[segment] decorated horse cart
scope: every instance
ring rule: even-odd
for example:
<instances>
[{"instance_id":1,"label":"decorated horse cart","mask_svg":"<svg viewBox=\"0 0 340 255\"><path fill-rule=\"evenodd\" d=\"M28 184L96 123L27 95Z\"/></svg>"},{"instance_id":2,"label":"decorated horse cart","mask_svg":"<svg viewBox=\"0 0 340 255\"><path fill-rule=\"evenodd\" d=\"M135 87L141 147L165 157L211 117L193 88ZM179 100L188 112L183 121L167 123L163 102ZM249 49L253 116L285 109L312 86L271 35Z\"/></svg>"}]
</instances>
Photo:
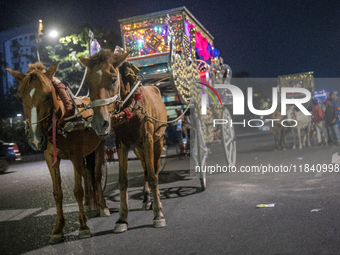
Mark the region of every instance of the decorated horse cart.
<instances>
[{"instance_id":1,"label":"decorated horse cart","mask_svg":"<svg viewBox=\"0 0 340 255\"><path fill-rule=\"evenodd\" d=\"M299 149L302 149L303 145L304 147L306 142L310 148L310 134L312 126L312 118L310 115L306 115L301 111L293 106L287 106L287 115L288 119L292 119L296 121L296 126L289 130L292 132L293 140L293 149L297 148L295 144L297 139L299 143ZM282 88L300 88L307 89L313 96L315 92L314 74L312 71L308 72L293 74L278 76L278 85L277 85L279 96L279 101L281 98ZM300 98L304 98L306 95L300 92L292 92L285 95L288 99ZM302 105L309 111L311 111L313 106L312 104L312 100L309 100ZM304 143L301 138L301 133L304 129Z\"/></svg>"},{"instance_id":2,"label":"decorated horse cart","mask_svg":"<svg viewBox=\"0 0 340 255\"><path fill-rule=\"evenodd\" d=\"M89 97L76 98L69 89L55 77L60 61L55 62L48 70L40 63L30 65L29 70L26 74L6 68L9 73L19 81L19 96L23 103L26 122L26 132L29 144L36 150L43 150L53 183L53 193L57 209L57 220L50 240L51 244L62 242L65 223L62 205L63 194L61 185L60 164L61 158L73 161L75 181L74 193L79 207L79 238L91 238L91 232L86 223L85 211L94 209L102 216L110 215L103 193L106 179L106 170L104 162L104 141L101 137L106 137L113 131L115 135L119 162L119 178L120 203L119 218L113 231L117 234L128 230L128 204L127 189L128 185L127 168L128 154L131 144L138 159L142 161L144 172L144 190L143 209L150 209L152 194L153 226L158 228L167 226L162 210L158 185L159 163L163 146L163 140L166 124L178 122L185 115L190 128L191 154L196 166L205 166L209 150L207 145L214 143L222 143L228 165L235 165L236 157L236 147L234 131L230 123L213 128L213 118L230 120L231 116L228 108L232 99L231 94L224 90L217 92L214 88L215 84L230 83L231 69L217 58L219 54L213 46L213 38L187 9L183 7L166 11L120 20L125 53L117 54L109 50L100 50L99 44L91 36L91 52L93 44L95 53L88 58L80 57L80 61L87 67L85 74L89 90ZM199 171L202 188L206 187L205 169ZM174 116L175 110L180 110L179 117ZM220 104L216 100L209 90L214 92ZM81 185L84 177L85 189ZM135 71L141 75L138 80Z\"/></svg>"},{"instance_id":3,"label":"decorated horse cart","mask_svg":"<svg viewBox=\"0 0 340 255\"><path fill-rule=\"evenodd\" d=\"M232 104L232 94L224 89L214 89L216 84L230 83L231 75L231 70L229 66L223 63L218 51L213 45L213 37L193 15L184 7L168 10L119 20L124 51L130 53L128 60L140 69L139 74L143 84L157 86L161 92L167 110L168 120L168 127L175 126L186 117L181 129L186 129L190 126L190 132L191 154L196 166L205 166L209 150L207 146L214 143L222 144L227 163L231 166L236 165L236 145L234 129L230 124L231 115L229 110ZM213 119L227 119L228 123L217 128L213 127ZM205 171L199 171L202 188L206 188ZM161 159L161 168L164 167L166 157L166 149ZM184 137L184 143L188 137ZM211 91L215 92L213 96Z\"/></svg>"}]
</instances>

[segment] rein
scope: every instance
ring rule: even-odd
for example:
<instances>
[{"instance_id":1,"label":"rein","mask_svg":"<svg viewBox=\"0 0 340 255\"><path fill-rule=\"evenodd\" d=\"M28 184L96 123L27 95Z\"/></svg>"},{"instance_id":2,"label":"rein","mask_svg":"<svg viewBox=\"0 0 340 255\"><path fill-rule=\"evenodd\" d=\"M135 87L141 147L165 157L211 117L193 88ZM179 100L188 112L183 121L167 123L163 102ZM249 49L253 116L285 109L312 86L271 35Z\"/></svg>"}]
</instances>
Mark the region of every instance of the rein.
<instances>
[{"instance_id":1,"label":"rein","mask_svg":"<svg viewBox=\"0 0 340 255\"><path fill-rule=\"evenodd\" d=\"M53 112L49 114L38 121L33 123L29 123L31 122L29 120L25 120L24 122L31 125L37 124L48 118L48 117L52 115Z\"/></svg>"},{"instance_id":2,"label":"rein","mask_svg":"<svg viewBox=\"0 0 340 255\"><path fill-rule=\"evenodd\" d=\"M91 108L106 106L116 102L120 100L120 80L119 73L118 71L117 78L117 82L119 82L118 90L118 94L115 95L115 96L105 99L99 99L92 101L88 104L80 111L78 110L76 105L75 105L77 112L77 113L67 118L65 118L65 121L67 121L76 117L81 116L81 113ZM67 86L67 90L73 100L73 95L69 88Z\"/></svg>"},{"instance_id":3,"label":"rein","mask_svg":"<svg viewBox=\"0 0 340 255\"><path fill-rule=\"evenodd\" d=\"M94 101L92 101L87 105L84 107L82 111L79 111L74 115L65 119L66 120L68 120L78 116L84 111L90 108L92 108L104 106L117 102L119 102L119 108L110 114L110 119L112 115L120 113L123 106L133 94L137 89L138 87L142 85L141 81L138 81L134 87L129 93L123 101L120 100L120 88L121 84L120 79L120 73L118 70L117 74L117 78L116 85L118 85L118 92L115 96L105 99L98 99ZM182 114L177 118L171 121L162 121L148 115L146 111L144 113L143 111L143 107L142 107L137 103L136 102L135 109L137 110L141 110L147 119L151 119L158 122L167 124L176 122L187 112L190 107L190 103L188 105ZM70 92L68 88L69 94Z\"/></svg>"}]
</instances>

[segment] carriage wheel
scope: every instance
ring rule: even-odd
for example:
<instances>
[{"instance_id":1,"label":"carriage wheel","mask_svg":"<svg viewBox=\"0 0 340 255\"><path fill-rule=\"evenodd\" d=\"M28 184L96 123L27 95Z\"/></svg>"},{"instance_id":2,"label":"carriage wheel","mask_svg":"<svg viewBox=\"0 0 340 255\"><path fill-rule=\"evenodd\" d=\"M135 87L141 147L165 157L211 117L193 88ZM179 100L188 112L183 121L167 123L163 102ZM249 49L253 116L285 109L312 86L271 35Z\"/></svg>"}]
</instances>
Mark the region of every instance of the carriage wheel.
<instances>
[{"instance_id":1,"label":"carriage wheel","mask_svg":"<svg viewBox=\"0 0 340 255\"><path fill-rule=\"evenodd\" d=\"M168 148L167 141L166 137L164 137L163 142L163 148L160 159L159 173L165 168L166 162L167 150Z\"/></svg>"},{"instance_id":2,"label":"carriage wheel","mask_svg":"<svg viewBox=\"0 0 340 255\"><path fill-rule=\"evenodd\" d=\"M225 107L222 112L222 119L228 120L227 124L222 125L222 144L224 151L226 160L228 165L232 167L236 165L236 144L234 128L231 124L231 115L228 109Z\"/></svg>"},{"instance_id":3,"label":"carriage wheel","mask_svg":"<svg viewBox=\"0 0 340 255\"><path fill-rule=\"evenodd\" d=\"M200 176L200 181L202 189L205 190L206 188L206 172L203 172L202 169L207 163L207 155L208 151L205 144L204 139L201 123L200 119L196 119L195 141L194 148L194 152L193 154L195 161L196 164L201 167Z\"/></svg>"},{"instance_id":4,"label":"carriage wheel","mask_svg":"<svg viewBox=\"0 0 340 255\"><path fill-rule=\"evenodd\" d=\"M105 159L103 164L102 165L102 173L101 184L102 190L104 193L104 191L106 187L107 179L107 175L108 165L107 156L105 152Z\"/></svg>"}]
</instances>

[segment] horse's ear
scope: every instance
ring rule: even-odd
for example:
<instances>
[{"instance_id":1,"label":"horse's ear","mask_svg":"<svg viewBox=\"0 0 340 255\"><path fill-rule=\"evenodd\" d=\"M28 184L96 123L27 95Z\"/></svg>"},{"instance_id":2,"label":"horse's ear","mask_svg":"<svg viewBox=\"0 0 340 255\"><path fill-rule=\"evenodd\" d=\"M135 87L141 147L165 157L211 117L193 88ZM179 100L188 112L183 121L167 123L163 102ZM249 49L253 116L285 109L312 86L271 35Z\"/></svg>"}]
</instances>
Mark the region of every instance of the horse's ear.
<instances>
[{"instance_id":1,"label":"horse's ear","mask_svg":"<svg viewBox=\"0 0 340 255\"><path fill-rule=\"evenodd\" d=\"M119 67L126 59L130 53L131 52L126 52L128 53L119 54L115 54L114 57L113 66L115 67Z\"/></svg>"},{"instance_id":2,"label":"horse's ear","mask_svg":"<svg viewBox=\"0 0 340 255\"><path fill-rule=\"evenodd\" d=\"M49 79L53 79L52 78L58 69L58 67L60 63L60 61L55 62L46 72L45 74Z\"/></svg>"},{"instance_id":3,"label":"horse's ear","mask_svg":"<svg viewBox=\"0 0 340 255\"><path fill-rule=\"evenodd\" d=\"M79 57L79 59L84 66L88 67L89 63L89 60L91 59L83 57Z\"/></svg>"},{"instance_id":4,"label":"horse's ear","mask_svg":"<svg viewBox=\"0 0 340 255\"><path fill-rule=\"evenodd\" d=\"M21 73L22 72L12 70L8 68L6 68L6 72L7 70L13 77L19 81L21 81L25 76L25 74Z\"/></svg>"}]
</instances>

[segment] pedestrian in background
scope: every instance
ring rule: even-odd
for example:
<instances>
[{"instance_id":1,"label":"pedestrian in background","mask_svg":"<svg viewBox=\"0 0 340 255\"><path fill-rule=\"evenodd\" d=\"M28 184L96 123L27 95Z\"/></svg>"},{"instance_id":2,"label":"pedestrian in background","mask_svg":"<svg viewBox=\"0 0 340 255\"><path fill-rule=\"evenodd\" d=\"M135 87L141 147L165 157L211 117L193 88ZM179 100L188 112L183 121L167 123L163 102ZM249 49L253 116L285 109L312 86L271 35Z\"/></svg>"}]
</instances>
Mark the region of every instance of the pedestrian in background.
<instances>
[{"instance_id":1,"label":"pedestrian in background","mask_svg":"<svg viewBox=\"0 0 340 255\"><path fill-rule=\"evenodd\" d=\"M332 103L332 99L328 97L325 103L326 107L325 114L325 123L327 128L329 132L330 137L333 144L337 145L338 143L336 129L338 129L337 116L337 109Z\"/></svg>"},{"instance_id":2,"label":"pedestrian in background","mask_svg":"<svg viewBox=\"0 0 340 255\"><path fill-rule=\"evenodd\" d=\"M339 121L340 111L337 105L337 92L331 92L329 95L329 96L332 100L332 105L336 107L337 111L337 115L336 122L338 124L338 128L336 129L336 133L338 141L340 141L340 133L339 129L340 123Z\"/></svg>"},{"instance_id":3,"label":"pedestrian in background","mask_svg":"<svg viewBox=\"0 0 340 255\"><path fill-rule=\"evenodd\" d=\"M318 145L328 145L328 136L325 124L324 115L324 114L321 107L318 105L318 101L317 99L313 99L312 101L313 105L312 111L314 126L316 130L317 134Z\"/></svg>"}]
</instances>

